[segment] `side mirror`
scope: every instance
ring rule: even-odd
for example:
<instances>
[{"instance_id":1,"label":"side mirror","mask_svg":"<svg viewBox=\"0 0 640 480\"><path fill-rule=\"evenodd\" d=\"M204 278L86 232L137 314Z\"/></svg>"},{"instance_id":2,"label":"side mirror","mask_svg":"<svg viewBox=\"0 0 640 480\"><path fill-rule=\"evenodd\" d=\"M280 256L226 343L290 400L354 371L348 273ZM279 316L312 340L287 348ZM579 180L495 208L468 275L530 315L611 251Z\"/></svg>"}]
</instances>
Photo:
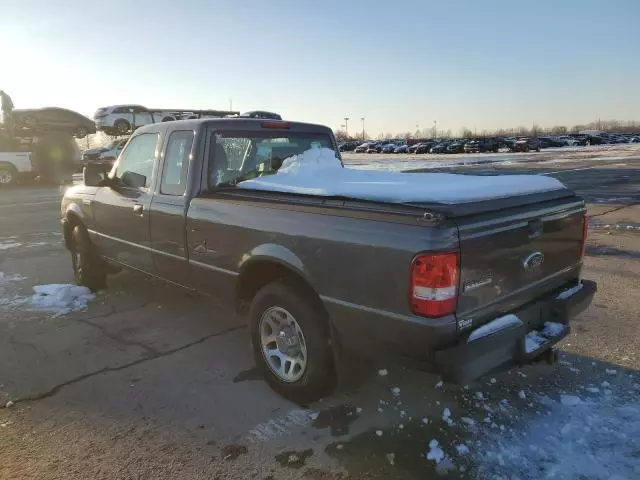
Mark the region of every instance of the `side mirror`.
<instances>
[{"instance_id":1,"label":"side mirror","mask_svg":"<svg viewBox=\"0 0 640 480\"><path fill-rule=\"evenodd\" d=\"M107 173L104 168L104 167L90 163L85 165L83 169L83 174L84 184L87 186L92 186L96 187L105 185L105 180L107 180Z\"/></svg>"}]
</instances>

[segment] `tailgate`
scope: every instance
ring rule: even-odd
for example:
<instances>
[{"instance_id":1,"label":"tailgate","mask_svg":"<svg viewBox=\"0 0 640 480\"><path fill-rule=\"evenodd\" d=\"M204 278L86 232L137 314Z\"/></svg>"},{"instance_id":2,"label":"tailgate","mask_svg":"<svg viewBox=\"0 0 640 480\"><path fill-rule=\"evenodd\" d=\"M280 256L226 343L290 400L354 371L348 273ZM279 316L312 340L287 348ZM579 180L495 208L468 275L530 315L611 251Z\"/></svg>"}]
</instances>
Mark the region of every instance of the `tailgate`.
<instances>
[{"instance_id":1,"label":"tailgate","mask_svg":"<svg viewBox=\"0 0 640 480\"><path fill-rule=\"evenodd\" d=\"M584 202L577 197L562 199L457 219L460 238L460 260L461 266L460 293L457 311L459 327L476 327L487 321L527 303L578 276L581 263L582 236L585 211Z\"/></svg>"}]
</instances>

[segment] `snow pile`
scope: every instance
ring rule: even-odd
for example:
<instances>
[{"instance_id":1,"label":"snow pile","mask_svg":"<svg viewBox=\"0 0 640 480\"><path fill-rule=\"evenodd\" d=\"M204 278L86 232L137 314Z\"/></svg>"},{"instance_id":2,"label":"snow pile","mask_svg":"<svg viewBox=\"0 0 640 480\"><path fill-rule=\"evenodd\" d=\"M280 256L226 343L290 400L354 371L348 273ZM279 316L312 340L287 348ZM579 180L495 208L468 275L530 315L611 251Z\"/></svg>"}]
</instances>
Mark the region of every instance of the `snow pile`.
<instances>
[{"instance_id":1,"label":"snow pile","mask_svg":"<svg viewBox=\"0 0 640 480\"><path fill-rule=\"evenodd\" d=\"M511 314L504 315L506 316L499 317L483 325L472 332L467 341L470 342L489 335L509 327L522 325L522 321L515 315Z\"/></svg>"},{"instance_id":2,"label":"snow pile","mask_svg":"<svg viewBox=\"0 0 640 480\"><path fill-rule=\"evenodd\" d=\"M540 331L534 330L528 333L525 338L525 348L527 353L531 353L547 342L551 338L561 335L567 329L567 325L565 324L554 322L545 322L543 329Z\"/></svg>"},{"instance_id":3,"label":"snow pile","mask_svg":"<svg viewBox=\"0 0 640 480\"><path fill-rule=\"evenodd\" d=\"M18 299L13 302L14 306L25 306L27 309L32 310L53 313L55 317L67 314L74 311L82 310L88 307L88 302L96 297L88 288L69 284L50 284L48 285L39 285L33 287L34 293L31 297Z\"/></svg>"},{"instance_id":4,"label":"snow pile","mask_svg":"<svg viewBox=\"0 0 640 480\"><path fill-rule=\"evenodd\" d=\"M525 424L509 433L498 430L488 430L482 443L485 448L473 454L479 478L500 478L539 479L543 478L608 480L614 478L640 478L640 463L637 456L640 451L640 403L615 403L609 400L588 401L572 395L562 395L559 402L545 397L542 403L549 408L548 414L530 418Z\"/></svg>"},{"instance_id":5,"label":"snow pile","mask_svg":"<svg viewBox=\"0 0 640 480\"><path fill-rule=\"evenodd\" d=\"M450 408L445 408L442 415L442 420L450 426L452 426L454 422L453 421L451 418L451 413L449 409Z\"/></svg>"},{"instance_id":6,"label":"snow pile","mask_svg":"<svg viewBox=\"0 0 640 480\"><path fill-rule=\"evenodd\" d=\"M445 456L444 451L440 448L438 440L432 439L429 443L429 451L426 456L427 460L433 460L437 465L443 460Z\"/></svg>"},{"instance_id":7,"label":"snow pile","mask_svg":"<svg viewBox=\"0 0 640 480\"><path fill-rule=\"evenodd\" d=\"M237 187L249 189L334 197L342 197L396 203L414 203L431 202L447 204L462 203L564 189L564 184L548 176L530 175L481 176L462 175L439 173L412 173L390 172L344 168L333 150L326 148L314 148L286 159L276 174L264 176L240 182Z\"/></svg>"}]
</instances>

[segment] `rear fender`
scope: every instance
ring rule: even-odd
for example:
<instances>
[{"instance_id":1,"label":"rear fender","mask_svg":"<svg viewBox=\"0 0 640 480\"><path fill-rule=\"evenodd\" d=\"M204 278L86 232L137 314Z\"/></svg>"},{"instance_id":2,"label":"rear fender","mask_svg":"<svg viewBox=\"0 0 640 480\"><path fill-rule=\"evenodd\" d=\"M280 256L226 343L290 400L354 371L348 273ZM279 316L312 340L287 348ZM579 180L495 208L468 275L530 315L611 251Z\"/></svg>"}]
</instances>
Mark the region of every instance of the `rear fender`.
<instances>
[{"instance_id":1,"label":"rear fender","mask_svg":"<svg viewBox=\"0 0 640 480\"><path fill-rule=\"evenodd\" d=\"M275 244L263 244L254 248L249 252L243 255L238 266L240 275L251 265L260 261L268 261L278 263L285 267L289 268L302 277L310 284L309 274L302 261L292 252L284 246Z\"/></svg>"}]
</instances>

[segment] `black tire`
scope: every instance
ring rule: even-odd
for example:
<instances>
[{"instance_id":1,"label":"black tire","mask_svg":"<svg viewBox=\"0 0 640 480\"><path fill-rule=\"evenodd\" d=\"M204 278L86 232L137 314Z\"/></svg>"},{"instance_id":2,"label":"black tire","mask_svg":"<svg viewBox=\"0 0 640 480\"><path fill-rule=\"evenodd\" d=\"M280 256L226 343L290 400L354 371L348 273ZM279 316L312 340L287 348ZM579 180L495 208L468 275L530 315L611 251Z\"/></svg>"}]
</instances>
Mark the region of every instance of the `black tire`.
<instances>
[{"instance_id":1,"label":"black tire","mask_svg":"<svg viewBox=\"0 0 640 480\"><path fill-rule=\"evenodd\" d=\"M2 164L4 165L0 165L0 187L13 186L17 183L17 178L18 176L16 168L12 165L8 165Z\"/></svg>"},{"instance_id":2,"label":"black tire","mask_svg":"<svg viewBox=\"0 0 640 480\"><path fill-rule=\"evenodd\" d=\"M74 272L74 277L76 284L87 287L94 292L106 287L106 270L102 261L96 253L92 244L84 227L80 225L76 225L72 230L71 249L72 264Z\"/></svg>"},{"instance_id":3,"label":"black tire","mask_svg":"<svg viewBox=\"0 0 640 480\"><path fill-rule=\"evenodd\" d=\"M131 129L131 126L129 122L123 119L118 119L114 124L116 135L124 135L128 133Z\"/></svg>"},{"instance_id":4,"label":"black tire","mask_svg":"<svg viewBox=\"0 0 640 480\"><path fill-rule=\"evenodd\" d=\"M250 328L253 351L256 364L263 373L266 381L274 391L299 404L306 404L320 398L330 391L335 384L336 377L327 323L318 301L294 286L291 282L276 282L265 286L254 296L250 309ZM303 334L307 351L307 365L301 377L296 382L284 382L271 369L263 353L260 332L262 315L271 307L279 307L290 313L298 324Z\"/></svg>"}]
</instances>

